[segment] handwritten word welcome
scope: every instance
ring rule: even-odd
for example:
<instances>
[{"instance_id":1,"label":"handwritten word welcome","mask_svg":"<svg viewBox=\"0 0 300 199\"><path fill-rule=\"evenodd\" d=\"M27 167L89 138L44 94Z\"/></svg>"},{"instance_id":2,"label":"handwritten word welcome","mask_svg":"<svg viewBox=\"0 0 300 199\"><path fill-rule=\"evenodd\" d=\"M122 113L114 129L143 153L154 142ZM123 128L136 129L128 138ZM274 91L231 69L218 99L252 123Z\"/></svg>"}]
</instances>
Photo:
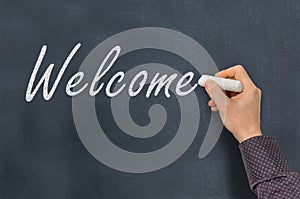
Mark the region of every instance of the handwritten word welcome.
<instances>
[{"instance_id":1,"label":"handwritten word welcome","mask_svg":"<svg viewBox=\"0 0 300 199\"><path fill-rule=\"evenodd\" d=\"M45 100L50 100L52 97L67 67L74 56L81 46L79 42L72 50L64 62L49 92L49 81L54 65L53 63L50 64L34 88L33 87L36 77L47 50L47 45L42 46L41 50L28 83L25 100L30 103L43 83L43 96ZM79 71L70 78L66 86L66 93L70 96L75 96L81 93L89 86L89 96L95 96L104 88L105 83L100 80L110 69L118 58L121 51L121 46L114 46L109 52L103 60L91 83L86 83L79 88L75 89L84 78L84 73ZM124 72L120 71L114 74L107 83L105 88L105 92L108 97L114 97L124 90L126 85L129 96L133 97L139 94L145 85L148 77L148 73L145 69L136 74L129 84L122 82L125 76ZM169 76L165 74L161 75L157 72L152 79L148 87L146 94L146 98L150 97L153 90L155 89L154 94L156 97L164 86L164 95L169 98L170 97L169 90L170 85L174 82L177 77L175 73ZM180 96L184 96L189 94L197 87L197 83L188 89L184 91L182 89L191 83L194 76L194 72L187 72L178 79L176 86L176 94ZM114 83L119 84L117 90L113 91L111 88ZM136 83L139 87L134 90Z\"/></svg>"}]
</instances>

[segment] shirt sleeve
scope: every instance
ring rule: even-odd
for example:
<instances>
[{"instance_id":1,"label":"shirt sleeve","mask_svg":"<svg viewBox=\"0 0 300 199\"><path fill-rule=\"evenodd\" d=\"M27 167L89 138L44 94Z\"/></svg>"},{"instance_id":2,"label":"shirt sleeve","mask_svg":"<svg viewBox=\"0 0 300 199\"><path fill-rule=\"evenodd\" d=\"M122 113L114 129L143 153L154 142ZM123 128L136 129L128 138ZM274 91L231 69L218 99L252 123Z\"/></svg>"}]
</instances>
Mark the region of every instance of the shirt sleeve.
<instances>
[{"instance_id":1,"label":"shirt sleeve","mask_svg":"<svg viewBox=\"0 0 300 199\"><path fill-rule=\"evenodd\" d=\"M300 175L297 173L290 170L281 150L275 138L270 136L257 136L242 142L239 146L249 183L251 190L257 195L259 199L300 199Z\"/></svg>"}]
</instances>

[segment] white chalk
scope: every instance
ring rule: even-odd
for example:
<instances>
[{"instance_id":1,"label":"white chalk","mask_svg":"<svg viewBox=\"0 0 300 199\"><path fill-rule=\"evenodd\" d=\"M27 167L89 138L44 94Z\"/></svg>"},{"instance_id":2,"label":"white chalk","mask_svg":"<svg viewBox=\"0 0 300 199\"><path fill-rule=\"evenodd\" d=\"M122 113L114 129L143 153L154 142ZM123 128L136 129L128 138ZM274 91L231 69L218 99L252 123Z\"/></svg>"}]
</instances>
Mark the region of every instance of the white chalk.
<instances>
[{"instance_id":1,"label":"white chalk","mask_svg":"<svg viewBox=\"0 0 300 199\"><path fill-rule=\"evenodd\" d=\"M237 80L235 80L223 78L207 75L202 75L198 81L198 84L203 87L205 86L205 84L206 80L210 79L215 81L223 90L237 92L241 92L243 90L243 86L241 82Z\"/></svg>"}]
</instances>

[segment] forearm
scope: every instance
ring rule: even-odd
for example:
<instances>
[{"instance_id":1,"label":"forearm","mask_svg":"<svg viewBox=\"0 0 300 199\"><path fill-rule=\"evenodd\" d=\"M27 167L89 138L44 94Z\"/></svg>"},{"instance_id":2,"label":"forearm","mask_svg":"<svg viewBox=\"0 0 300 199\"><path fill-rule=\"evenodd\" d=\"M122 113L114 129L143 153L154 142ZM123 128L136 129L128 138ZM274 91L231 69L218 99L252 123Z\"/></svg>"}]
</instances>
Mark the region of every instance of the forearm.
<instances>
[{"instance_id":1,"label":"forearm","mask_svg":"<svg viewBox=\"0 0 300 199\"><path fill-rule=\"evenodd\" d=\"M266 136L258 136L249 139L241 143L239 147L241 152L246 172L248 177L249 183L251 190L255 192L259 199L270 198L286 198L291 199L296 198L300 198L300 175L290 170L286 161L274 137Z\"/></svg>"}]
</instances>

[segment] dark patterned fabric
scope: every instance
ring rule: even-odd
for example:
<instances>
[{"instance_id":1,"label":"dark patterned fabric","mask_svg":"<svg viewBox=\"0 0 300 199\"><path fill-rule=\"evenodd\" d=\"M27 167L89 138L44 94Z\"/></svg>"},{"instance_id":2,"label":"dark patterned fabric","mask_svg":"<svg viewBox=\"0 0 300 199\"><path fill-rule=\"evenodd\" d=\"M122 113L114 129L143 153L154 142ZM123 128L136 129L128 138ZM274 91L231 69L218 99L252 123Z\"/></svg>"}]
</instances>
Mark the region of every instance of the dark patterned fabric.
<instances>
[{"instance_id":1,"label":"dark patterned fabric","mask_svg":"<svg viewBox=\"0 0 300 199\"><path fill-rule=\"evenodd\" d=\"M259 199L300 199L300 175L297 173L291 171L288 167L287 161L285 159L277 143L275 138L270 136L257 136L246 140L239 145L248 179L251 190L256 193Z\"/></svg>"}]
</instances>

